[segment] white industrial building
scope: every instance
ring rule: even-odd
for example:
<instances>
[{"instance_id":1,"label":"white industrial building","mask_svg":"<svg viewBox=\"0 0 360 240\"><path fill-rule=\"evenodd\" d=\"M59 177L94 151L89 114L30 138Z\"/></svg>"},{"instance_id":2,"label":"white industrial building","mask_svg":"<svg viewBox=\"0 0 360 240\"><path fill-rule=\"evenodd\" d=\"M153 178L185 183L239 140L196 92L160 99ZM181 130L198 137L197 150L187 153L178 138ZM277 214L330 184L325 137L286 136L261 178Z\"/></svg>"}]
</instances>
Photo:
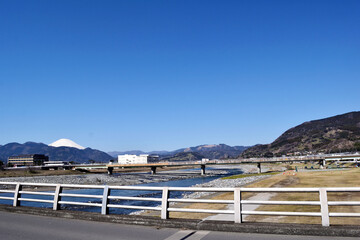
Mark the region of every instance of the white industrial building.
<instances>
[{"instance_id":1,"label":"white industrial building","mask_svg":"<svg viewBox=\"0 0 360 240\"><path fill-rule=\"evenodd\" d=\"M125 154L123 155L118 155L118 163L121 164L144 164L158 162L159 160L159 156L157 155L142 154L138 156L137 155Z\"/></svg>"}]
</instances>

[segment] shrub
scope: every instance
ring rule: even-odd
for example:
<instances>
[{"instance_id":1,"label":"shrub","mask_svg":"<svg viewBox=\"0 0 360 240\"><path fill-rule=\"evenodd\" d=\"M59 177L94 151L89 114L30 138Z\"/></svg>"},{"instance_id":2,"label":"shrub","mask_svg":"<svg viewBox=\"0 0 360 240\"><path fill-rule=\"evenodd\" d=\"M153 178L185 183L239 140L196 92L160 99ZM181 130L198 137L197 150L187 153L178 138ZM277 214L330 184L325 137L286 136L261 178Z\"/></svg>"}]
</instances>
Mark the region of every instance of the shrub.
<instances>
[{"instance_id":1,"label":"shrub","mask_svg":"<svg viewBox=\"0 0 360 240\"><path fill-rule=\"evenodd\" d=\"M285 166L287 170L294 170L294 167L293 166L289 164L290 165L287 165Z\"/></svg>"}]
</instances>

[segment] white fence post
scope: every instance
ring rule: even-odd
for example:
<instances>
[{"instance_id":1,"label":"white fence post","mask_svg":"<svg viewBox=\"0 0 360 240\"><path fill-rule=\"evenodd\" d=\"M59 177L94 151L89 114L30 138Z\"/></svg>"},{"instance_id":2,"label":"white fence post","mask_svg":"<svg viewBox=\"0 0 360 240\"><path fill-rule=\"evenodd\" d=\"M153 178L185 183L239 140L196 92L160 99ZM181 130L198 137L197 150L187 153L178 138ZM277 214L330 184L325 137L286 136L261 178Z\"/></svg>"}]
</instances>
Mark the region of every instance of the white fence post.
<instances>
[{"instance_id":1,"label":"white fence post","mask_svg":"<svg viewBox=\"0 0 360 240\"><path fill-rule=\"evenodd\" d=\"M242 210L241 203L241 193L240 188L235 188L234 191L234 222L237 223L242 223L242 219L241 208Z\"/></svg>"},{"instance_id":2,"label":"white fence post","mask_svg":"<svg viewBox=\"0 0 360 240\"><path fill-rule=\"evenodd\" d=\"M22 189L22 187L20 183L17 183L15 189L14 195L13 206L15 207L19 205L19 201L18 199L20 196L19 190L20 192Z\"/></svg>"},{"instance_id":3,"label":"white fence post","mask_svg":"<svg viewBox=\"0 0 360 240\"><path fill-rule=\"evenodd\" d=\"M105 185L104 188L102 202L101 214L105 215L108 214L108 209L107 205L108 203L109 187L108 185Z\"/></svg>"},{"instance_id":4,"label":"white fence post","mask_svg":"<svg viewBox=\"0 0 360 240\"><path fill-rule=\"evenodd\" d=\"M13 197L3 196L0 197L2 199L13 201L13 207L20 206L23 201L48 203L53 205L53 210L58 210L62 204L92 206L101 208L101 214L108 214L109 208L120 208L150 210L161 211L161 219L169 219L169 212L192 212L222 214L234 214L234 223L242 223L242 215L263 215L286 216L312 216L321 217L323 227L330 227L330 216L339 217L360 217L360 213L343 213L339 212L333 213L329 213L329 202L331 206L356 206L360 205L360 201L332 201L328 202L328 197L327 192L360 192L360 187L326 188L229 188L196 188L176 187L172 188L166 187L150 187L112 186L86 185L64 184L18 183L0 182L0 185L12 185L11 189L15 186L15 190L9 190L1 188L0 193L13 193ZM304 192L319 193L319 200L315 201L292 201L246 200L242 200L241 192ZM243 204L253 204L260 205L264 204L287 205L302 205L321 206L320 212L292 212L250 211L242 210ZM195 192L233 192L234 196L233 200L193 199L178 199L170 198L170 191L178 191L182 192L186 191ZM234 204L234 210L193 209L169 208L169 202L207 203ZM162 198L119 196L110 196L112 189L127 190L137 190L158 191L162 191ZM138 206L115 204L109 204L111 199L161 202L161 207ZM64 188L97 189L103 189L103 194L101 195L66 193L62 193ZM62 197L94 198L103 199L101 203L97 203L78 201L61 201ZM55 188L55 192L28 190L30 186L50 187ZM53 200L33 197L27 197L24 195L43 195L53 197ZM25 191L22 191L25 185Z\"/></svg>"},{"instance_id":5,"label":"white fence post","mask_svg":"<svg viewBox=\"0 0 360 240\"><path fill-rule=\"evenodd\" d=\"M59 206L58 201L59 203L60 196L59 196L62 190L62 188L60 184L59 183L56 187L55 191L54 200L53 206L53 210L58 210Z\"/></svg>"},{"instance_id":6,"label":"white fence post","mask_svg":"<svg viewBox=\"0 0 360 240\"><path fill-rule=\"evenodd\" d=\"M167 219L169 218L168 207L168 203L169 191L168 187L164 187L162 192L162 196L161 213L161 219Z\"/></svg>"},{"instance_id":7,"label":"white fence post","mask_svg":"<svg viewBox=\"0 0 360 240\"><path fill-rule=\"evenodd\" d=\"M321 208L321 212L322 226L327 227L330 225L329 215L328 202L327 197L327 193L326 189L322 188L320 188L319 192Z\"/></svg>"}]
</instances>

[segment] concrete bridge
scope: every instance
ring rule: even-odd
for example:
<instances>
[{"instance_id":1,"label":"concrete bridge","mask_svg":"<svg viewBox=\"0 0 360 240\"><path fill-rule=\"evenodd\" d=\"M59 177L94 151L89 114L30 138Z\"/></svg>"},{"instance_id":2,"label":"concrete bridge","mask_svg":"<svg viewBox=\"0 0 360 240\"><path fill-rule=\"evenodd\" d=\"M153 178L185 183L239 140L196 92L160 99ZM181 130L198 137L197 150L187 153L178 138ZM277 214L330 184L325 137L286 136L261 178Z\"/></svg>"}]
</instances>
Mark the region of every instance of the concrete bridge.
<instances>
[{"instance_id":1,"label":"concrete bridge","mask_svg":"<svg viewBox=\"0 0 360 240\"><path fill-rule=\"evenodd\" d=\"M79 165L75 167L74 166L74 170L95 169L107 169L110 176L115 168L150 168L152 174L156 174L157 168L166 167L175 167L192 166L196 166L200 167L200 172L203 176L205 173L206 166L217 165L228 165L251 164L257 164L258 173L261 173L261 164L264 163L305 162L318 162L321 168L326 167L326 162L333 161L339 162L342 161L352 161L357 162L360 158L360 154L343 154L339 155L329 154L325 154L323 155L299 156L285 157L263 158L234 159L230 160L221 160L199 161L166 162L143 164L118 164L118 163L99 165Z\"/></svg>"}]
</instances>

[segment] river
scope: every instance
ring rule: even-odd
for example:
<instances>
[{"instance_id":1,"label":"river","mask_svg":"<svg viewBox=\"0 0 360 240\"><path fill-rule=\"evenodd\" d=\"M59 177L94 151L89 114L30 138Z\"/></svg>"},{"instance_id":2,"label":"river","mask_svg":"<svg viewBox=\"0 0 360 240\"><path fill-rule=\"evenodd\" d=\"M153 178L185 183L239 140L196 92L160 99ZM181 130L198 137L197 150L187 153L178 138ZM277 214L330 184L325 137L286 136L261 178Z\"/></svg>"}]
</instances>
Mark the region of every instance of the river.
<instances>
[{"instance_id":1,"label":"river","mask_svg":"<svg viewBox=\"0 0 360 240\"><path fill-rule=\"evenodd\" d=\"M210 167L206 170L216 170L221 172L222 174L207 176L201 176L193 178L169 181L161 182L154 182L150 183L133 185L134 186L161 187L165 186L170 187L190 187L197 184L202 184L226 176L243 173L243 169L236 167ZM111 195L141 197L161 198L162 193L159 191L150 191L128 190L111 190ZM110 200L109 204L132 205L155 207L160 204L159 202L149 201L140 201L118 200ZM80 189L73 190L64 188L63 193L83 194L92 195L103 195L103 189ZM102 210L98 207L94 207L71 205L64 205L61 205L61 209L95 212L99 212ZM101 199L97 199L68 197L62 197L61 201L73 201L82 202L101 203ZM35 202L21 201L21 206L52 208L52 204ZM128 209L110 208L110 213L117 214L129 214L139 210ZM22 193L21 198L32 198L48 200L53 200L52 196L31 195ZM180 174L184 172L194 172L194 174L198 174L201 169L189 169L183 170L170 171L176 174ZM180 198L184 195L189 193L175 191L170 193L170 198ZM0 200L0 204L12 204L12 200ZM1 196L8 196L12 197L12 194L2 193ZM148 173L140 173L144 175Z\"/></svg>"}]
</instances>

